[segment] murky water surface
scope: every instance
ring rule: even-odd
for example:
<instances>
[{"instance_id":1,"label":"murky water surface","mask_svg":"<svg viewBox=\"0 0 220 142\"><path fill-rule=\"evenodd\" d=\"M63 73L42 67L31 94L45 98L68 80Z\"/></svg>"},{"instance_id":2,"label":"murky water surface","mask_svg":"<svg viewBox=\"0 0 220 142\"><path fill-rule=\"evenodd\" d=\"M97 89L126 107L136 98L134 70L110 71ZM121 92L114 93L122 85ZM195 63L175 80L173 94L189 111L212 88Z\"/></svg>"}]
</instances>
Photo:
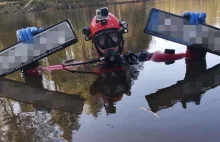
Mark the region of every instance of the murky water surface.
<instances>
[{"instance_id":1,"label":"murky water surface","mask_svg":"<svg viewBox=\"0 0 220 142\"><path fill-rule=\"evenodd\" d=\"M117 141L124 142L177 142L218 142L220 138L220 117L219 113L220 101L219 88L220 80L220 57L208 53L206 60L194 62L187 62L183 59L169 65L148 61L135 66L126 67L124 71L109 73L104 73L99 75L70 73L66 71L43 72L42 76L34 77L22 77L18 72L6 77L16 81L2 80L0 90L2 98L0 98L0 141L48 141L107 142ZM155 7L181 15L185 11L203 11L207 13L207 23L219 27L220 5L220 1L216 0L156 0L151 2L145 2L127 4L113 5L108 6L109 10L118 17L128 22L129 26L129 32L125 36L125 50L135 52L145 50L152 52L159 50L163 52L167 48L176 50L176 53L185 52L186 50L185 46L174 43L144 34L143 30L151 7ZM79 39L78 43L41 61L42 66L57 64L67 59L75 58L80 59L88 59L96 56L91 43L85 41L81 31L84 26L88 26L95 13L95 7L81 9L40 13L35 14L30 13L26 15L14 15L0 16L0 48L2 49L16 42L15 30L29 26L46 27L54 24L66 18L70 19ZM83 97L85 100L81 99L79 96Z\"/></svg>"}]
</instances>

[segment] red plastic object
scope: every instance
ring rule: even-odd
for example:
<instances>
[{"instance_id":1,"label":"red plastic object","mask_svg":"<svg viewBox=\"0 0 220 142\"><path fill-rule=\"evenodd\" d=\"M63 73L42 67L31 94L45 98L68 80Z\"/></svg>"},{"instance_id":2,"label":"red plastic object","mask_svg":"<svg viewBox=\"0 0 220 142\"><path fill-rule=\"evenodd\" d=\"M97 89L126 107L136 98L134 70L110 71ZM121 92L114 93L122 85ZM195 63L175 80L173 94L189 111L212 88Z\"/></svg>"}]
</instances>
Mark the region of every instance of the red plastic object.
<instances>
[{"instance_id":1,"label":"red plastic object","mask_svg":"<svg viewBox=\"0 0 220 142\"><path fill-rule=\"evenodd\" d=\"M188 47L187 46L187 50L186 53L185 58L191 60L195 60L205 58L206 54L206 52L204 51L202 51Z\"/></svg>"},{"instance_id":2,"label":"red plastic object","mask_svg":"<svg viewBox=\"0 0 220 142\"><path fill-rule=\"evenodd\" d=\"M185 53L173 54L169 54L163 53L159 51L158 51L154 52L154 53L151 58L152 61L157 62L164 62L173 61L181 59L185 57Z\"/></svg>"}]
</instances>

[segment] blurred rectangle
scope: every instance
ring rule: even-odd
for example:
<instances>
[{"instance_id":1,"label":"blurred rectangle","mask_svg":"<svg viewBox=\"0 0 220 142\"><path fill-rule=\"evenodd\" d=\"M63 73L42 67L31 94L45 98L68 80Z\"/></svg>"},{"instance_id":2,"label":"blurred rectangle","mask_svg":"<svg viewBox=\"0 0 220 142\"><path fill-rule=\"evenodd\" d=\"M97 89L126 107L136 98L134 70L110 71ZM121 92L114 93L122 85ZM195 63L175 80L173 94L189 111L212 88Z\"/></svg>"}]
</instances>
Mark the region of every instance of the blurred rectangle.
<instances>
[{"instance_id":1,"label":"blurred rectangle","mask_svg":"<svg viewBox=\"0 0 220 142\"><path fill-rule=\"evenodd\" d=\"M35 106L40 106L52 109L63 110L61 111L69 112L77 114L81 114L82 113L85 100L78 95L74 94L69 94L56 91L52 91L29 86L29 85L15 81L3 78L0 78L0 97L3 97L11 99L17 101L26 103L31 104Z\"/></svg>"},{"instance_id":2,"label":"blurred rectangle","mask_svg":"<svg viewBox=\"0 0 220 142\"><path fill-rule=\"evenodd\" d=\"M220 29L217 28L209 25L202 24L194 25L195 24L190 24L189 20L185 19L181 16L170 13L154 8L152 8L149 15L144 31L145 33L178 43L183 44L190 47L209 52L215 54L220 55Z\"/></svg>"},{"instance_id":3,"label":"blurred rectangle","mask_svg":"<svg viewBox=\"0 0 220 142\"><path fill-rule=\"evenodd\" d=\"M69 20L65 20L61 22L44 30L44 31L34 36L32 41L22 42L17 43L5 49L0 52L0 76L4 76L14 72L31 63L35 61L39 60L56 52L77 42L78 40Z\"/></svg>"}]
</instances>

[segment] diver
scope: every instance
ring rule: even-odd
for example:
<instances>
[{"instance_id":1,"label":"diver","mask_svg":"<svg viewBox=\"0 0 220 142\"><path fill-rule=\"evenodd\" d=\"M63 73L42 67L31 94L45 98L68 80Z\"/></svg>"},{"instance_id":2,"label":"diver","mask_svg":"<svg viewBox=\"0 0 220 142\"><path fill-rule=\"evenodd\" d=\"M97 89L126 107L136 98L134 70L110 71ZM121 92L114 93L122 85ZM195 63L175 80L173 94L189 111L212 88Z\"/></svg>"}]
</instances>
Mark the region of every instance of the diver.
<instances>
[{"instance_id":1,"label":"diver","mask_svg":"<svg viewBox=\"0 0 220 142\"><path fill-rule=\"evenodd\" d=\"M185 53L181 53L175 54L175 50L167 49L164 53L160 51L157 51L153 53L145 52L134 53L128 52L122 55L124 44L123 34L128 32L128 24L124 21L117 19L117 17L112 14L108 12L108 8L104 7L105 8L100 8L96 10L96 16L94 16L89 27L84 28L83 31L86 41L91 40L97 52L99 58L105 57L104 63L110 65L120 64L126 61L130 64L135 64L139 61L140 62L151 60L157 62L166 62L173 61L184 58L188 60L195 60L205 58L206 52L195 49L188 47ZM33 35L42 31L43 31L43 28L38 29L35 27L28 27L28 28L17 30L16 34L17 34L18 41L27 41L33 39ZM185 12L183 15L184 18L188 18L192 24L205 23L206 19L206 14L204 13ZM23 70L28 70L40 65L38 61L30 65L26 66Z\"/></svg>"},{"instance_id":2,"label":"diver","mask_svg":"<svg viewBox=\"0 0 220 142\"><path fill-rule=\"evenodd\" d=\"M100 68L96 81L91 85L90 90L90 95L99 95L100 100L102 100L104 104L107 114L112 113L116 113L116 108L114 105L114 103L122 99L123 94L130 95L131 82L130 84L128 80L126 83L126 76L130 76L123 73L121 68L119 72L116 71L120 65L127 61L130 64L135 64L138 62L142 62L151 60L155 62L170 62L180 59L184 58L188 61L200 60L205 59L206 52L201 51L188 47L185 53L181 53L175 54L174 50L167 49L163 52L157 51L153 53L145 52L134 53L128 52L123 55L124 43L123 34L128 33L128 25L125 21L119 20L113 14L109 13L107 8L101 8L96 10L96 16L93 17L90 27L83 28L83 33L87 41L91 40L97 52L98 59L103 57L106 59L100 63L105 66L104 68ZM17 35L19 41L27 41L33 39L33 35L37 34L43 30L43 28L38 29L35 27L27 27L29 28L18 30ZM204 23L206 18L206 13L201 13L185 12L182 17L188 18L192 24ZM38 61L34 64L26 67L23 70L24 73L37 66L40 66ZM106 66L109 71L109 66L111 69L115 69L113 74L112 70L108 72L106 69Z\"/></svg>"}]
</instances>

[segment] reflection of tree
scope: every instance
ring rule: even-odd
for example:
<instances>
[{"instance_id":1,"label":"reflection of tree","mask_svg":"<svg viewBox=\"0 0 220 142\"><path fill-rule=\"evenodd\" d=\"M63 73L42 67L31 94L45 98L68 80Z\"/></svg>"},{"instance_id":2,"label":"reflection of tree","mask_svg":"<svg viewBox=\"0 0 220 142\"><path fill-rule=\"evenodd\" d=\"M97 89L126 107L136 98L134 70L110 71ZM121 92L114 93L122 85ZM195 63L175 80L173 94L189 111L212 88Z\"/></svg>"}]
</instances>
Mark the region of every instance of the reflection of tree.
<instances>
[{"instance_id":1,"label":"reflection of tree","mask_svg":"<svg viewBox=\"0 0 220 142\"><path fill-rule=\"evenodd\" d=\"M1 41L0 42L0 50L3 50L4 48L4 47Z\"/></svg>"},{"instance_id":2,"label":"reflection of tree","mask_svg":"<svg viewBox=\"0 0 220 142\"><path fill-rule=\"evenodd\" d=\"M219 8L220 1L214 1L200 0L191 1L181 0L175 1L177 0L170 0L168 1L152 1L153 5L158 8L163 10L167 11L181 15L186 11L191 11L200 12L202 11L207 13L207 23L212 24L213 24L213 17L215 17L217 16L217 12Z\"/></svg>"},{"instance_id":3,"label":"reflection of tree","mask_svg":"<svg viewBox=\"0 0 220 142\"><path fill-rule=\"evenodd\" d=\"M31 107L32 106L25 105L22 103L15 102L7 99L2 98L0 101L0 113L1 111L0 120L0 141L30 141L28 142L35 141L43 141L66 140L71 141L72 137L72 131L74 130L78 130L80 126L78 122L78 115L63 112L54 110L49 113L47 112L34 111Z\"/></svg>"},{"instance_id":4,"label":"reflection of tree","mask_svg":"<svg viewBox=\"0 0 220 142\"><path fill-rule=\"evenodd\" d=\"M1 104L0 109L1 113L0 124L1 129L0 132L2 141L22 140L23 141L39 141L45 139L49 139L48 135L54 133L52 138L71 140L71 134L72 130L77 130L80 126L78 123L78 117L77 115L54 110L49 113L41 112L35 114L34 109L31 105L10 101L6 99L1 99ZM95 14L95 9L98 7L90 7L86 8L70 10L55 12L39 13L24 15L17 15L10 17L4 16L0 16L1 21L0 32L0 49L10 45L16 41L15 30L29 26L36 26L38 27L43 26L47 27L57 23L65 19L69 19L71 22L79 40L77 44L71 46L57 53L56 53L42 61L42 65L51 65L59 63L65 60L69 57L74 57L78 59L87 59L96 56L95 51L93 51L91 41L86 42L81 31L84 26L89 26L91 20ZM143 33L150 7L150 3L131 3L133 4L113 5L108 6L110 12L116 15L119 18L129 23L129 33L124 34L125 44L125 50L129 50L133 52L138 52L148 48L151 37ZM99 96L90 96L89 91L90 85L96 80L96 76L74 74L63 71L58 71L50 73L44 73L46 80L53 81L55 89L63 92L82 95L86 100L88 114L92 114L94 117L98 117L98 114L102 108L102 104L98 97ZM207 23L212 24L212 18L216 16L218 7L218 1L212 2L204 0L200 1L171 0L169 1L153 1L151 2L155 7L178 14L182 14L185 10L192 11L202 11L207 12ZM126 67L125 71L127 82L131 87L137 78L138 80L139 72L143 67L142 63L138 65ZM19 73L15 73L7 77L14 80L22 81L20 77ZM15 113L14 104L19 105L20 109L18 113ZM172 5L179 5L175 7ZM20 137L22 135L25 137Z\"/></svg>"},{"instance_id":5,"label":"reflection of tree","mask_svg":"<svg viewBox=\"0 0 220 142\"><path fill-rule=\"evenodd\" d=\"M88 105L88 112L86 113L91 114L96 118L98 117L98 114L101 110L103 106L103 105L99 99L98 96L91 96L91 94L87 93L87 95L85 95L85 99L87 100L86 104Z\"/></svg>"},{"instance_id":6,"label":"reflection of tree","mask_svg":"<svg viewBox=\"0 0 220 142\"><path fill-rule=\"evenodd\" d=\"M2 42L4 48L13 44L17 41L16 34L16 30L26 27L34 25L33 24L32 19L31 21L28 17L28 15L18 15L20 16L15 15L11 15L10 17L3 15L0 16L2 18L0 26L0 39Z\"/></svg>"},{"instance_id":7,"label":"reflection of tree","mask_svg":"<svg viewBox=\"0 0 220 142\"><path fill-rule=\"evenodd\" d=\"M131 66L129 65L128 67L127 65L125 71L127 83L131 86L130 87L133 85L134 81L138 79L139 74L142 69L143 71L143 63L139 63L139 64Z\"/></svg>"},{"instance_id":8,"label":"reflection of tree","mask_svg":"<svg viewBox=\"0 0 220 142\"><path fill-rule=\"evenodd\" d=\"M53 120L52 118L52 123L57 124L63 132L64 133L60 136L62 137L66 140L71 141L72 139L72 131L74 130L78 130L80 128L80 124L78 122L78 117L79 119L78 115L72 114L65 112L60 111L56 111L52 114ZM75 123L76 122L78 123Z\"/></svg>"},{"instance_id":9,"label":"reflection of tree","mask_svg":"<svg viewBox=\"0 0 220 142\"><path fill-rule=\"evenodd\" d=\"M1 116L3 119L4 127L2 127L0 131L1 135L1 140L4 141L14 141L12 140L19 141L29 141L39 139L35 137L34 138L32 134L35 133L36 129L36 128L30 126L34 124L29 120L34 117L30 115L25 115L27 116L23 117L22 114L15 114L15 111L13 105L14 102L9 101L11 100L5 99L1 99L1 107L3 108L2 111L2 116ZM26 124L29 123L28 125Z\"/></svg>"},{"instance_id":10,"label":"reflection of tree","mask_svg":"<svg viewBox=\"0 0 220 142\"><path fill-rule=\"evenodd\" d=\"M146 20L148 16L145 11L146 7L145 4L140 4L139 3L135 4L129 5L129 9L131 10L128 15L127 13L127 9L123 12L121 12L122 17L129 17L127 23L128 21L129 26L129 30L128 35L124 36L126 37L125 40L128 43L125 43L125 47L129 49L126 50L130 50L135 53L148 48L150 40L151 40L151 36L144 34L143 31L144 28L146 23Z\"/></svg>"},{"instance_id":11,"label":"reflection of tree","mask_svg":"<svg viewBox=\"0 0 220 142\"><path fill-rule=\"evenodd\" d=\"M53 79L56 85L59 89L59 91L68 93L81 95L86 101L85 103L88 105L88 114L92 114L95 117L97 117L97 113L100 112L100 111L102 107L98 97L93 97L89 94L89 90L90 86L95 79L96 77L95 75L83 74L76 74L64 71L55 71L51 73Z\"/></svg>"}]
</instances>

